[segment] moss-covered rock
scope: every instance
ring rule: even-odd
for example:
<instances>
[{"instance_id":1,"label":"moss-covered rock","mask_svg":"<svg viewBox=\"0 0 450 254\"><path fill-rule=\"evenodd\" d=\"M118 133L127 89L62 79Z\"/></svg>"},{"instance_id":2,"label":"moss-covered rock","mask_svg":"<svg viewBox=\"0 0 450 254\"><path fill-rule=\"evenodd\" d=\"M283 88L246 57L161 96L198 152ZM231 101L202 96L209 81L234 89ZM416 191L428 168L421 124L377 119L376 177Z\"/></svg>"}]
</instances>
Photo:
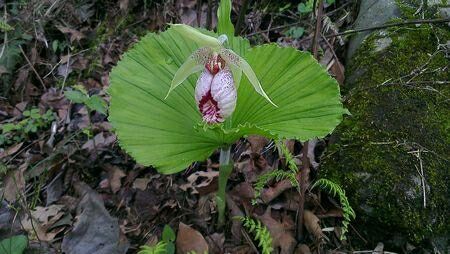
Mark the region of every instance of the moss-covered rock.
<instances>
[{"instance_id":1,"label":"moss-covered rock","mask_svg":"<svg viewBox=\"0 0 450 254\"><path fill-rule=\"evenodd\" d=\"M445 26L423 24L419 26L397 27L374 33L368 37L355 54L347 68L348 79L343 92L346 99L346 106L352 114L335 131L335 140L322 161L321 176L334 180L344 187L357 214L357 219L353 224L361 235L369 241L369 246L374 246L380 241L392 248L403 246L407 242L428 248L437 247L446 251L449 245L450 227L449 213L450 209L450 79L449 63L450 49L445 45L450 39L450 30ZM356 235L350 239L360 239Z\"/></svg>"}]
</instances>

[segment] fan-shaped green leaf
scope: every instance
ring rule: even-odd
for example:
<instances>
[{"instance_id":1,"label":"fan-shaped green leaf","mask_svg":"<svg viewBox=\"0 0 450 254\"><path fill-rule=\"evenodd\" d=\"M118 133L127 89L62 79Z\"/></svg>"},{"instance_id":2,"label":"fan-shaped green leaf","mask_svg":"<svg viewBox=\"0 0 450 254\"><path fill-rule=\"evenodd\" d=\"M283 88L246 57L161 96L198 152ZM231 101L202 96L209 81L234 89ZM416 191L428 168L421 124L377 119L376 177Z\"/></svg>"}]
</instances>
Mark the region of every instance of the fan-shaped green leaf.
<instances>
[{"instance_id":1,"label":"fan-shaped green leaf","mask_svg":"<svg viewBox=\"0 0 450 254\"><path fill-rule=\"evenodd\" d=\"M173 27L158 35L150 34L145 37L131 50L127 53L111 73L111 86L109 92L111 96L110 114L109 118L115 128L122 147L143 165L154 165L161 173L174 173L182 170L194 161L203 160L219 147L233 142L246 134L258 134L276 138L297 138L303 140L323 136L331 132L342 118L343 109L340 101L338 85L310 55L291 48L281 48L275 45L262 46L251 49L247 40L237 37L231 38L230 46L233 51L248 61L260 81L263 88L278 107L277 109L256 93L246 77L242 76L238 91L237 108L231 120L231 129L226 129L222 126L207 126L202 128L201 116L194 101L194 87L199 74L191 75L182 86L177 87L166 100L164 100L174 75L178 69L193 52L202 46L185 33L180 33Z\"/></svg>"}]
</instances>

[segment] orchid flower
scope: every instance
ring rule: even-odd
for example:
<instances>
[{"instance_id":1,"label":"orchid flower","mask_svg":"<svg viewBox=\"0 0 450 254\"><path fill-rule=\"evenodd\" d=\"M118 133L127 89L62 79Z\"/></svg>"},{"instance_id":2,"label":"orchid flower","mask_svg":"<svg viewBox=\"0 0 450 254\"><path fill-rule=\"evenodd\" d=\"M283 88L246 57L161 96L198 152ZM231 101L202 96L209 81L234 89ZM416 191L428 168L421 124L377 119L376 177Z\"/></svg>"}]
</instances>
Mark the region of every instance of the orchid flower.
<instances>
[{"instance_id":1,"label":"orchid flower","mask_svg":"<svg viewBox=\"0 0 450 254\"><path fill-rule=\"evenodd\" d=\"M231 50L224 47L224 44L227 40L227 35L222 35L216 38L203 34L197 30L189 26L180 24L176 24L171 26L179 33L187 36L199 45L203 46L192 53L176 72L166 97L167 98L171 92L191 75L197 72L202 71L195 88L195 99L204 121L209 124L221 123L232 114L236 106L237 96L237 89L236 84L239 84L242 72L244 73L256 91L274 106L276 106L264 91L256 75L249 64L241 57Z\"/></svg>"}]
</instances>

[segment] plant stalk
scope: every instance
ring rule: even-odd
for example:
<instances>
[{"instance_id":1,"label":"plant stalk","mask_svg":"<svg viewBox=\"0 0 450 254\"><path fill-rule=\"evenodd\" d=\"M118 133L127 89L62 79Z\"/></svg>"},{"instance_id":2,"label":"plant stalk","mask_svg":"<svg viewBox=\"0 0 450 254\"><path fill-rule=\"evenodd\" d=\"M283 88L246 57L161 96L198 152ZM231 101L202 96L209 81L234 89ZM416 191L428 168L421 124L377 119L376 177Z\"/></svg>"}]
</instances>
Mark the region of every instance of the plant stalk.
<instances>
[{"instance_id":1,"label":"plant stalk","mask_svg":"<svg viewBox=\"0 0 450 254\"><path fill-rule=\"evenodd\" d=\"M229 146L220 148L219 169L219 183L218 190L216 198L218 210L218 227L222 227L224 225L225 219L226 195L226 187L228 179L231 173L233 168L233 164L231 158L231 146Z\"/></svg>"}]
</instances>

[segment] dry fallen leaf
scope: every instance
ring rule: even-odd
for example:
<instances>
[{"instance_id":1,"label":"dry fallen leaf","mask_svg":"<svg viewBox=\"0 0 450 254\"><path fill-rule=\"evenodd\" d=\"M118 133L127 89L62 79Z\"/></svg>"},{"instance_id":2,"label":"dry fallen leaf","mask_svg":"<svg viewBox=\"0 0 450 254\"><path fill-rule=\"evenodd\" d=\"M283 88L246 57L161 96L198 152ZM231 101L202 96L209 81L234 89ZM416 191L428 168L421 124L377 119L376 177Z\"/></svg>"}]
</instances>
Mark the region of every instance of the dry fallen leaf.
<instances>
[{"instance_id":1,"label":"dry fallen leaf","mask_svg":"<svg viewBox=\"0 0 450 254\"><path fill-rule=\"evenodd\" d=\"M136 178L133 183L133 187L134 189L138 189L144 191L146 190L148 183L152 180L149 178Z\"/></svg>"},{"instance_id":2,"label":"dry fallen leaf","mask_svg":"<svg viewBox=\"0 0 450 254\"><path fill-rule=\"evenodd\" d=\"M25 186L25 182L24 173L27 167L27 163L21 165L18 169L12 171L5 177L4 182L4 187L2 191L4 193L0 193L6 200L10 202L14 202L19 194L20 193L24 191Z\"/></svg>"},{"instance_id":3,"label":"dry fallen leaf","mask_svg":"<svg viewBox=\"0 0 450 254\"><path fill-rule=\"evenodd\" d=\"M295 254L311 254L311 251L308 245L304 244L299 244L296 249L295 252Z\"/></svg>"},{"instance_id":4,"label":"dry fallen leaf","mask_svg":"<svg viewBox=\"0 0 450 254\"><path fill-rule=\"evenodd\" d=\"M63 217L65 213L63 210L65 205L52 205L48 207L36 207L34 211L31 211L31 218L28 214L22 219L21 223L24 229L29 233L31 238L37 239L41 241L48 242L53 240L57 234L64 230L64 227L53 227L55 223L59 221Z\"/></svg>"},{"instance_id":5,"label":"dry fallen leaf","mask_svg":"<svg viewBox=\"0 0 450 254\"><path fill-rule=\"evenodd\" d=\"M31 212L32 217L38 221L43 228L47 229L49 228L64 215L64 210L63 212L64 205L51 205L47 207L43 207L37 206L34 211Z\"/></svg>"},{"instance_id":6,"label":"dry fallen leaf","mask_svg":"<svg viewBox=\"0 0 450 254\"><path fill-rule=\"evenodd\" d=\"M203 236L197 231L189 226L184 224L185 223L180 222L176 240L176 246L177 254L184 254L193 251L200 254L203 253L209 253L209 248L207 243Z\"/></svg>"},{"instance_id":7,"label":"dry fallen leaf","mask_svg":"<svg viewBox=\"0 0 450 254\"><path fill-rule=\"evenodd\" d=\"M64 230L64 227L57 228L48 232L44 229L37 220L33 218L32 221L28 215L27 214L21 222L23 229L28 232L29 237L30 239L34 239L45 242L48 242L53 240L57 234Z\"/></svg>"},{"instance_id":8,"label":"dry fallen leaf","mask_svg":"<svg viewBox=\"0 0 450 254\"><path fill-rule=\"evenodd\" d=\"M271 217L271 210L270 205L262 216L254 216L258 219L267 227L272 237L273 241L273 246L276 250L276 248L281 248L281 254L292 254L297 243L291 231L286 229L284 225Z\"/></svg>"},{"instance_id":9,"label":"dry fallen leaf","mask_svg":"<svg viewBox=\"0 0 450 254\"><path fill-rule=\"evenodd\" d=\"M23 143L23 142L16 144L1 152L0 153L0 159L2 159L9 156L14 154L22 147Z\"/></svg>"},{"instance_id":10,"label":"dry fallen leaf","mask_svg":"<svg viewBox=\"0 0 450 254\"><path fill-rule=\"evenodd\" d=\"M70 42L77 41L78 43L81 39L85 38L85 35L79 31L74 29L58 25L59 26L56 26L58 30L65 34L70 34Z\"/></svg>"},{"instance_id":11,"label":"dry fallen leaf","mask_svg":"<svg viewBox=\"0 0 450 254\"><path fill-rule=\"evenodd\" d=\"M189 176L187 179L188 183L181 185L179 188L185 191L189 190L187 189L192 189L191 194L195 194L199 193L200 189L210 186L215 178L218 178L219 172L217 171L197 171Z\"/></svg>"},{"instance_id":12,"label":"dry fallen leaf","mask_svg":"<svg viewBox=\"0 0 450 254\"><path fill-rule=\"evenodd\" d=\"M250 144L251 148L251 151L254 153L260 154L265 146L268 144L269 140L266 138L261 136L255 135L250 135L247 139Z\"/></svg>"},{"instance_id":13,"label":"dry fallen leaf","mask_svg":"<svg viewBox=\"0 0 450 254\"><path fill-rule=\"evenodd\" d=\"M214 234L207 236L206 239L209 245L210 251L212 253L222 253L223 251L224 244L225 240L225 237L223 233L214 233Z\"/></svg>"},{"instance_id":14,"label":"dry fallen leaf","mask_svg":"<svg viewBox=\"0 0 450 254\"><path fill-rule=\"evenodd\" d=\"M109 183L111 190L113 193L117 193L120 189L122 184L121 183L121 179L127 175L119 168L119 167L111 165L105 165L105 166L108 170L108 175Z\"/></svg>"},{"instance_id":15,"label":"dry fallen leaf","mask_svg":"<svg viewBox=\"0 0 450 254\"><path fill-rule=\"evenodd\" d=\"M313 235L316 240L321 240L324 236L324 235L320 226L320 219L312 212L308 210L305 210L304 213L304 224L306 228L311 235Z\"/></svg>"}]
</instances>

